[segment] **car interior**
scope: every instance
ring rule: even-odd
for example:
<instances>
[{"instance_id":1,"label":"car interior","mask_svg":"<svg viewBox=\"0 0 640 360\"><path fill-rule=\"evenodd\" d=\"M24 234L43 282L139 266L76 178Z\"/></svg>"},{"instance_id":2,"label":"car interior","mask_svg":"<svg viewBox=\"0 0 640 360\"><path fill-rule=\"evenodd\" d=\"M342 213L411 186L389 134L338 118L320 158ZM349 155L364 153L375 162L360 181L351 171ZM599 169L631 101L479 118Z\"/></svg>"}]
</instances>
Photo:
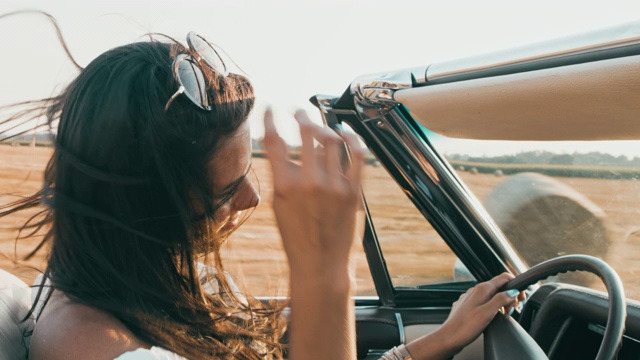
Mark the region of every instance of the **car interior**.
<instances>
[{"instance_id":1,"label":"car interior","mask_svg":"<svg viewBox=\"0 0 640 360\"><path fill-rule=\"evenodd\" d=\"M484 281L503 271L512 271L519 276L505 287L528 291L529 298L524 307L511 316L498 314L481 338L457 355L455 359L614 359L640 359L640 303L625 296L624 285L616 271L603 260L601 254L586 255L574 250L539 264L525 264L522 254L516 254L503 233L437 146L436 137L514 142L572 142L631 141L640 139L640 81L640 24L634 23L501 52L393 72L363 76L353 81L340 97L318 95L310 99L319 109L328 127L347 126L361 136L371 152L456 255L474 280ZM434 329L446 319L451 303L472 283L464 281L412 286L397 286L389 271L375 222L367 208L363 244L378 297L357 300L358 358L375 359L391 346L407 342ZM556 281L558 274L575 271L594 273L604 286L598 290ZM535 242L536 233L528 235Z\"/></svg>"}]
</instances>

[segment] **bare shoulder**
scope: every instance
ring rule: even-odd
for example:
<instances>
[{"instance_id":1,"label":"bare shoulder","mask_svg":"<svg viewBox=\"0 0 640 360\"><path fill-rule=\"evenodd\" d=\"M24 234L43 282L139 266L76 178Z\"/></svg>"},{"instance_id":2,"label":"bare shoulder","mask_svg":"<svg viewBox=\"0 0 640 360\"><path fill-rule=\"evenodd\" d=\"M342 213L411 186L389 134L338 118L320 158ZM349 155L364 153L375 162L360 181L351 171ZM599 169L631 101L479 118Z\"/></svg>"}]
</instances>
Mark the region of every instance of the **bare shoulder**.
<instances>
[{"instance_id":1,"label":"bare shoulder","mask_svg":"<svg viewBox=\"0 0 640 360\"><path fill-rule=\"evenodd\" d=\"M134 336L127 327L116 318L106 312L87 306L71 302L63 295L53 296L45 308L35 328L31 341L29 358L33 360L80 359L107 359L111 360L126 352L142 347L149 347Z\"/></svg>"}]
</instances>

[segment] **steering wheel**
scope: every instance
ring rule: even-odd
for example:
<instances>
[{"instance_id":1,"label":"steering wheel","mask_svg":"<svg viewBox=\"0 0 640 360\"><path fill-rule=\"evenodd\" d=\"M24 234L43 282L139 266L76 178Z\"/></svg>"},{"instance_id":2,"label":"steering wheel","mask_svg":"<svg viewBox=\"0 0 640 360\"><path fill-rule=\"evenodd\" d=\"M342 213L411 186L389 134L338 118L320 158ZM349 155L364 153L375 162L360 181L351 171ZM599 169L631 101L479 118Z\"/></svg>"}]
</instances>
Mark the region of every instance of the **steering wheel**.
<instances>
[{"instance_id":1,"label":"steering wheel","mask_svg":"<svg viewBox=\"0 0 640 360\"><path fill-rule=\"evenodd\" d=\"M626 320L626 302L622 283L617 273L605 262L595 257L584 255L568 255L548 260L533 267L511 280L502 289L513 289L524 290L529 286L550 276L569 271L588 271L598 276L604 283L608 292L609 302L608 317L603 339L596 357L597 360L606 360L615 359L617 353L621 346ZM509 316L499 313L484 331L485 360L504 359L547 359L546 355L529 334L514 320Z\"/></svg>"}]
</instances>

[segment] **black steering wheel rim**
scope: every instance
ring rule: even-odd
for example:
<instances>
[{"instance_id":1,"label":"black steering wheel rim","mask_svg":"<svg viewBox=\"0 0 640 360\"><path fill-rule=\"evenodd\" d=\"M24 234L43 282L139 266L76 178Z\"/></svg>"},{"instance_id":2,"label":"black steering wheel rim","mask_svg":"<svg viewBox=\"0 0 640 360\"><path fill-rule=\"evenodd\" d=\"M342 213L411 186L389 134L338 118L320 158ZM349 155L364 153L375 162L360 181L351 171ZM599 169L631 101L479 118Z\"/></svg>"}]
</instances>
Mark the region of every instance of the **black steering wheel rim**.
<instances>
[{"instance_id":1,"label":"black steering wheel rim","mask_svg":"<svg viewBox=\"0 0 640 360\"><path fill-rule=\"evenodd\" d=\"M609 296L608 318L602 342L596 358L598 360L607 360L615 358L620 348L625 328L626 314L626 303L623 284L615 270L602 260L592 256L584 255L566 255L543 262L531 268L504 285L503 290L512 289L524 290L531 285L550 276L569 271L587 271L596 275L603 281ZM485 331L485 335L495 331L492 327L498 326L496 322L492 322ZM488 337L485 336L485 343Z\"/></svg>"}]
</instances>

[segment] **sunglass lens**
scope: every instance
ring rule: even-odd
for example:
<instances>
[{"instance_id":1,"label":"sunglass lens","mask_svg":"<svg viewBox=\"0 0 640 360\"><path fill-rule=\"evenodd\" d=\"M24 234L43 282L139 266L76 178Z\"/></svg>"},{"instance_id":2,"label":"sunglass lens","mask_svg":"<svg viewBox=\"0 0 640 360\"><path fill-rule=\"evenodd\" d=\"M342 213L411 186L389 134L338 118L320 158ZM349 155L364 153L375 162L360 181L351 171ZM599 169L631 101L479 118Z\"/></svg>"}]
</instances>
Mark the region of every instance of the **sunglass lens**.
<instances>
[{"instance_id":1,"label":"sunglass lens","mask_svg":"<svg viewBox=\"0 0 640 360\"><path fill-rule=\"evenodd\" d=\"M205 110L209 110L210 106L207 94L206 82L202 73L191 57L185 56L177 59L177 72L178 80L185 89L185 94L195 103Z\"/></svg>"},{"instance_id":2,"label":"sunglass lens","mask_svg":"<svg viewBox=\"0 0 640 360\"><path fill-rule=\"evenodd\" d=\"M217 51L216 51L212 45L199 35L193 32L190 32L187 37L187 40L190 47L197 52L198 55L211 67L216 71L224 76L228 75L228 71L224 62Z\"/></svg>"}]
</instances>

